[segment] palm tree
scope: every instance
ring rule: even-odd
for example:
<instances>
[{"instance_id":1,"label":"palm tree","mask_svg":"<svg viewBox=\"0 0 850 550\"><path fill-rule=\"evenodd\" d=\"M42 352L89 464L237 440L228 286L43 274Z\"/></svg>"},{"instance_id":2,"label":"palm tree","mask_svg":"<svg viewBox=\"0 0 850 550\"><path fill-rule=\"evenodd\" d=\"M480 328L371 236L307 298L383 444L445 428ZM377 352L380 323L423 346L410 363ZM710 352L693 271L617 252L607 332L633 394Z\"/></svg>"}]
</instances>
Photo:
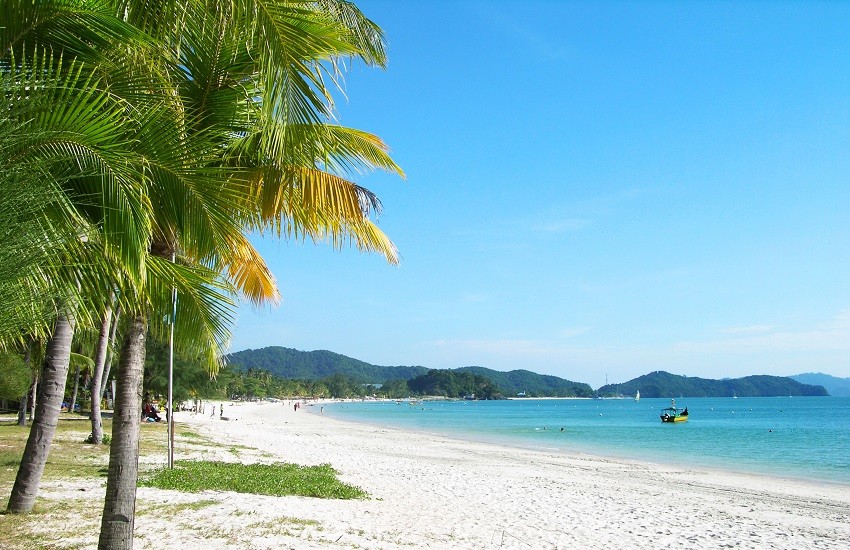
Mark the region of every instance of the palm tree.
<instances>
[{"instance_id":1,"label":"palm tree","mask_svg":"<svg viewBox=\"0 0 850 550\"><path fill-rule=\"evenodd\" d=\"M392 263L398 260L394 246L367 217L379 204L373 194L326 170L342 166L377 167L401 172L389 158L384 145L374 136L321 124L330 94L321 78L323 64L341 55L357 55L370 62L379 52L370 38L362 48L350 41L355 33L339 21L363 23L364 19L348 3L317 3L189 2L181 6L180 17L152 17L129 6L127 19L163 42L168 48L158 56L168 67L150 73L171 77L160 83L166 91L167 116L144 127L156 130L139 140L159 163L152 168L151 201L158 206L149 260L162 267L178 268L163 260L175 256L183 266L208 267L254 301L278 298L275 284L263 262L242 233L245 229L270 227L287 236L327 239L339 247L348 239L360 249L382 252ZM179 281L166 276L148 280L150 305L135 310L132 330L125 340L119 384L108 481L99 544L102 548L128 547L132 540L138 448L138 426L129 421L139 415L141 395L139 363L144 351L144 327L150 320L153 332L165 309L165 290ZM209 317L210 324L201 323L207 337L189 340L217 352L221 333ZM181 289L178 322L187 315L187 299ZM210 369L216 369L218 356L210 357ZM204 312L198 307L191 319ZM169 136L180 137L164 145Z\"/></svg>"},{"instance_id":2,"label":"palm tree","mask_svg":"<svg viewBox=\"0 0 850 550\"><path fill-rule=\"evenodd\" d=\"M28 290L12 301L22 310L34 310L35 298L47 296L50 307L32 322L19 325L19 334L46 335L48 339L39 388L36 414L9 502L10 512L28 512L33 506L57 422L67 376L71 342L77 322L87 321L86 309L98 297L89 291L115 275L118 259L126 281L139 280L138 250L145 241L146 206L138 189L139 178L132 163L127 163L129 130L124 123L124 104L101 86L102 80L87 62L99 57L93 47L132 33L132 28L93 9L68 2L8 2L3 7L4 23L0 28L0 85L2 89L3 134L14 136L0 152L0 165L15 176L23 166L37 166L38 178L28 171L14 181L22 189L42 188L51 198L34 221L43 232L36 236L36 250L52 243L52 256L27 265L18 287ZM63 229L60 238L44 228L54 224ZM79 18L65 17L76 9Z\"/></svg>"},{"instance_id":3,"label":"palm tree","mask_svg":"<svg viewBox=\"0 0 850 550\"><path fill-rule=\"evenodd\" d=\"M232 319L232 297L237 290L255 302L278 299L274 279L242 231L271 229L286 237L328 240L337 247L349 242L365 251L376 251L396 263L397 250L368 217L381 206L373 194L341 177L348 170L381 168L402 174L378 137L328 124L332 108L331 83L340 77L338 59L355 56L372 65L384 63L381 31L348 2L330 0L314 2L95 2L6 0L3 13L11 14L0 33L0 75L11 93L4 96L15 124L25 124L30 140L5 156L12 164L44 158L47 171L65 202L49 214L70 220L76 238L87 237L85 246L70 238L63 240L60 268L49 272L39 265L48 289L56 289L56 330L41 329L51 336L53 375L61 374L64 336L73 332L73 321L92 323L112 303L103 288L119 290L120 306L129 319L121 355L121 368L100 545L108 548L131 543L137 466L141 368L147 331L163 331L160 320L174 286L180 294L180 346L207 351L210 371L217 369ZM37 468L20 468L30 487L37 486L46 450L24 457ZM27 498L10 498L10 511L27 511L35 494L30 488ZM49 429L52 401L48 400L44 415ZM86 269L69 269L80 262L85 257ZM50 138L40 140L37 128Z\"/></svg>"}]
</instances>

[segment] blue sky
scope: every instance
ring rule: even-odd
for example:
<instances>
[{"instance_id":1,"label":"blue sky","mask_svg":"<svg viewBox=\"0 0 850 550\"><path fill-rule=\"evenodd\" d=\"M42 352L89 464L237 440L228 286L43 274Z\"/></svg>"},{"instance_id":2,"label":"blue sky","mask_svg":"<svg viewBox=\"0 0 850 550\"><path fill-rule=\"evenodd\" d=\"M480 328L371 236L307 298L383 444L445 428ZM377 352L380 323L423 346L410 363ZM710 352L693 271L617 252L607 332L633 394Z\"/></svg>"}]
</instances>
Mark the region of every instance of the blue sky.
<instances>
[{"instance_id":1,"label":"blue sky","mask_svg":"<svg viewBox=\"0 0 850 550\"><path fill-rule=\"evenodd\" d=\"M381 135L407 174L407 181L379 173L355 178L379 195L385 208L378 223L402 251L401 266L388 266L380 257L308 243L255 240L279 280L285 301L277 309L241 307L232 350L278 345L305 350L326 349L377 364L451 368L475 364L499 370L526 369L588 383L621 382L654 370L713 378L815 371L850 377L850 19L850 2L657 2L457 1L405 2L369 0L357 4L385 30L390 49L387 71L353 65L338 106L341 123Z\"/></svg>"}]
</instances>

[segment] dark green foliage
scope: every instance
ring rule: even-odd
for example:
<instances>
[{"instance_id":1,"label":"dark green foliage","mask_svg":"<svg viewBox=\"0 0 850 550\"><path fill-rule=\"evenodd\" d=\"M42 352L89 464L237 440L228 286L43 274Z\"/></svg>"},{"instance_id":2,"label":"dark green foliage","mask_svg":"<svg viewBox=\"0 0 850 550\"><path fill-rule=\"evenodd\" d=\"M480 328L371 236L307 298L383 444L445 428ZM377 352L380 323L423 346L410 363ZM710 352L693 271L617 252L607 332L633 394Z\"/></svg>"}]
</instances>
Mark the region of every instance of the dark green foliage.
<instances>
[{"instance_id":1,"label":"dark green foliage","mask_svg":"<svg viewBox=\"0 0 850 550\"><path fill-rule=\"evenodd\" d=\"M391 380L384 383L377 391L378 394L388 398L402 398L410 396L410 390L406 380L396 379L398 380Z\"/></svg>"},{"instance_id":2,"label":"dark green foliage","mask_svg":"<svg viewBox=\"0 0 850 550\"><path fill-rule=\"evenodd\" d=\"M460 371L470 372L489 378L492 382L504 391L506 395L513 396L524 391L527 397L593 397L593 390L588 384L575 382L554 376L538 374L527 370L514 370L507 372L502 372L476 366L470 366L456 369Z\"/></svg>"},{"instance_id":3,"label":"dark green foliage","mask_svg":"<svg viewBox=\"0 0 850 550\"><path fill-rule=\"evenodd\" d=\"M409 379L427 372L426 367L416 366L399 366L391 367L374 365L339 354L323 350L306 352L284 347L273 346L254 350L250 349L229 354L226 358L229 363L244 370L251 368L265 370L276 376L283 378L303 380L316 380L326 378L340 372L359 384L381 383L395 379Z\"/></svg>"},{"instance_id":4,"label":"dark green foliage","mask_svg":"<svg viewBox=\"0 0 850 550\"><path fill-rule=\"evenodd\" d=\"M412 393L421 395L440 396L451 398L458 398L473 396L477 399L496 399L503 398L502 391L491 382L488 378L468 372L445 370L431 370L426 374L409 380L407 384Z\"/></svg>"},{"instance_id":5,"label":"dark green foliage","mask_svg":"<svg viewBox=\"0 0 850 550\"><path fill-rule=\"evenodd\" d=\"M735 394L739 397L811 396L824 396L829 394L823 387L802 384L790 378L764 375L749 376L745 378L716 380L676 375L662 371L657 371L620 384L609 384L598 389L599 396L633 395L639 390L642 397L731 397Z\"/></svg>"},{"instance_id":6,"label":"dark green foliage","mask_svg":"<svg viewBox=\"0 0 850 550\"><path fill-rule=\"evenodd\" d=\"M0 351L0 399L7 400L14 400L23 396L29 390L32 373L22 357L16 354L4 351Z\"/></svg>"},{"instance_id":7,"label":"dark green foliage","mask_svg":"<svg viewBox=\"0 0 850 550\"><path fill-rule=\"evenodd\" d=\"M218 379L212 379L200 358L194 358L175 352L174 362L173 395L175 402L185 401L196 397L213 398L226 398L226 384ZM167 395L169 353L167 344L148 337L146 345L146 353L144 373L144 387L145 395L162 396Z\"/></svg>"},{"instance_id":8,"label":"dark green foliage","mask_svg":"<svg viewBox=\"0 0 850 550\"><path fill-rule=\"evenodd\" d=\"M428 373L429 369L419 366L377 366L329 351L317 351L307 352L281 347L268 347L254 350L250 349L227 355L228 362L242 370L261 369L283 378L303 380L326 380L336 374L342 374L358 387L367 384L395 384L388 390L380 389L377 393L391 397L405 397L409 391L400 386L397 381L408 380ZM587 397L593 396L593 389L587 384L574 382L553 376L537 374L527 370L516 370L505 372L474 366L455 369L460 372L469 372L489 379L509 397L524 391L528 396Z\"/></svg>"},{"instance_id":9,"label":"dark green foliage","mask_svg":"<svg viewBox=\"0 0 850 550\"><path fill-rule=\"evenodd\" d=\"M214 490L277 496L295 495L300 496L341 499L355 499L364 498L368 496L362 489L340 482L336 477L337 472L328 464L316 466L301 466L287 463L267 464L247 464L206 461L177 461L173 469L162 469L140 481L138 485L190 492L198 492L206 490Z\"/></svg>"},{"instance_id":10,"label":"dark green foliage","mask_svg":"<svg viewBox=\"0 0 850 550\"><path fill-rule=\"evenodd\" d=\"M108 434L103 434L101 443L104 445L109 445L111 442L111 436ZM92 444L94 443L94 439L93 434L89 434L83 442L88 444Z\"/></svg>"}]
</instances>

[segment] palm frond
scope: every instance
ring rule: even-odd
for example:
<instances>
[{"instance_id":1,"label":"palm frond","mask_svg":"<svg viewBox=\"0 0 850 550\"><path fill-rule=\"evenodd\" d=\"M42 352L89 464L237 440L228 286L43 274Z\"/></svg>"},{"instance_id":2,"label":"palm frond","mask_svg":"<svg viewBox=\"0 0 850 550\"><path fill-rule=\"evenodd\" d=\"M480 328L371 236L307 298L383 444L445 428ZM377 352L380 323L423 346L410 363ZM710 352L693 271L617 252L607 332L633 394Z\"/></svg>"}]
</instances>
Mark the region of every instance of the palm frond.
<instances>
[{"instance_id":1,"label":"palm frond","mask_svg":"<svg viewBox=\"0 0 850 550\"><path fill-rule=\"evenodd\" d=\"M69 199L74 200L76 209L101 231L106 245L114 248L128 269L127 274L139 281L143 276L144 264L143 260L150 234L149 207L141 184L144 180L138 163L127 162L134 148L132 129L126 122L126 106L114 96L100 88L98 78L81 63L64 64L54 59L46 50L31 63L19 63L16 69L0 76L5 109L24 132L14 146L3 150L5 164L38 163L59 182Z\"/></svg>"},{"instance_id":2,"label":"palm frond","mask_svg":"<svg viewBox=\"0 0 850 550\"><path fill-rule=\"evenodd\" d=\"M231 236L228 255L221 259L225 269L224 276L246 297L256 305L264 303L279 304L281 296L275 278L262 257L242 233Z\"/></svg>"},{"instance_id":3,"label":"palm frond","mask_svg":"<svg viewBox=\"0 0 850 550\"><path fill-rule=\"evenodd\" d=\"M234 288L219 277L217 271L198 266L189 266L173 263L164 258L150 256L148 260L149 284L146 293L150 300L151 315L149 329L157 338L164 340L169 333L172 309L172 288L177 288L177 312L175 320L175 348L187 354L205 356L208 370L214 374L222 364L222 353L229 345L231 330L235 322Z\"/></svg>"},{"instance_id":4,"label":"palm frond","mask_svg":"<svg viewBox=\"0 0 850 550\"><path fill-rule=\"evenodd\" d=\"M0 26L0 68L8 68L14 65L14 58L21 62L36 56L41 48L48 47L57 57L62 54L67 62L77 58L88 61L101 60L104 51L115 41L134 42L140 43L146 40L146 36L137 29L116 17L115 4L109 0L2 0L0 10L4 17Z\"/></svg>"},{"instance_id":5,"label":"palm frond","mask_svg":"<svg viewBox=\"0 0 850 550\"><path fill-rule=\"evenodd\" d=\"M370 65L385 67L387 59L384 33L376 24L365 16L353 2L342 0L318 0L317 3L322 11L340 24L346 31L346 37L349 42L356 45L359 51L359 58Z\"/></svg>"}]
</instances>

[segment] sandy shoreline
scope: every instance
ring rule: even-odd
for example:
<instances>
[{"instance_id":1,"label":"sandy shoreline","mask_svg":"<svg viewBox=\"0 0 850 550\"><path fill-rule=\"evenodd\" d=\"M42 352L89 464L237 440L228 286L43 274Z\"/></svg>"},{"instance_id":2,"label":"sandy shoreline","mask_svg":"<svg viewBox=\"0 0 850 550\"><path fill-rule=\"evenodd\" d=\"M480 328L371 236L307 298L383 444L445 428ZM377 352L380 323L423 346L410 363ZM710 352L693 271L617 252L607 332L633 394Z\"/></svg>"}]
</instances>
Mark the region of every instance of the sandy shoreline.
<instances>
[{"instance_id":1,"label":"sandy shoreline","mask_svg":"<svg viewBox=\"0 0 850 550\"><path fill-rule=\"evenodd\" d=\"M298 497L273 497L214 492L195 494L140 488L136 529L136 548L222 548L617 548L850 548L850 491L844 486L648 464L555 452L535 451L460 440L336 420L282 403L224 405L228 422L204 414L176 413L177 429L186 424L220 444L191 454L209 459L333 465L343 480L367 490L370 500L343 501ZM97 506L103 489L76 494ZM70 483L48 489L48 494L83 490ZM81 537L79 547L89 547L90 538ZM178 441L175 458L184 458Z\"/></svg>"},{"instance_id":2,"label":"sandy shoreline","mask_svg":"<svg viewBox=\"0 0 850 550\"><path fill-rule=\"evenodd\" d=\"M432 548L566 548L616 546L627 548L724 548L850 548L850 492L846 487L710 471L673 468L555 452L541 452L459 440L347 422L292 409L291 405L269 403L226 406L225 414L238 420L225 422L201 416L178 418L216 439L254 447L279 459L304 464L331 463L346 481L366 489L373 498L368 501L330 501L292 497L278 500L279 511L300 519L319 522L316 530L304 529L297 538L253 542L258 549L283 544L291 547Z\"/></svg>"}]
</instances>

